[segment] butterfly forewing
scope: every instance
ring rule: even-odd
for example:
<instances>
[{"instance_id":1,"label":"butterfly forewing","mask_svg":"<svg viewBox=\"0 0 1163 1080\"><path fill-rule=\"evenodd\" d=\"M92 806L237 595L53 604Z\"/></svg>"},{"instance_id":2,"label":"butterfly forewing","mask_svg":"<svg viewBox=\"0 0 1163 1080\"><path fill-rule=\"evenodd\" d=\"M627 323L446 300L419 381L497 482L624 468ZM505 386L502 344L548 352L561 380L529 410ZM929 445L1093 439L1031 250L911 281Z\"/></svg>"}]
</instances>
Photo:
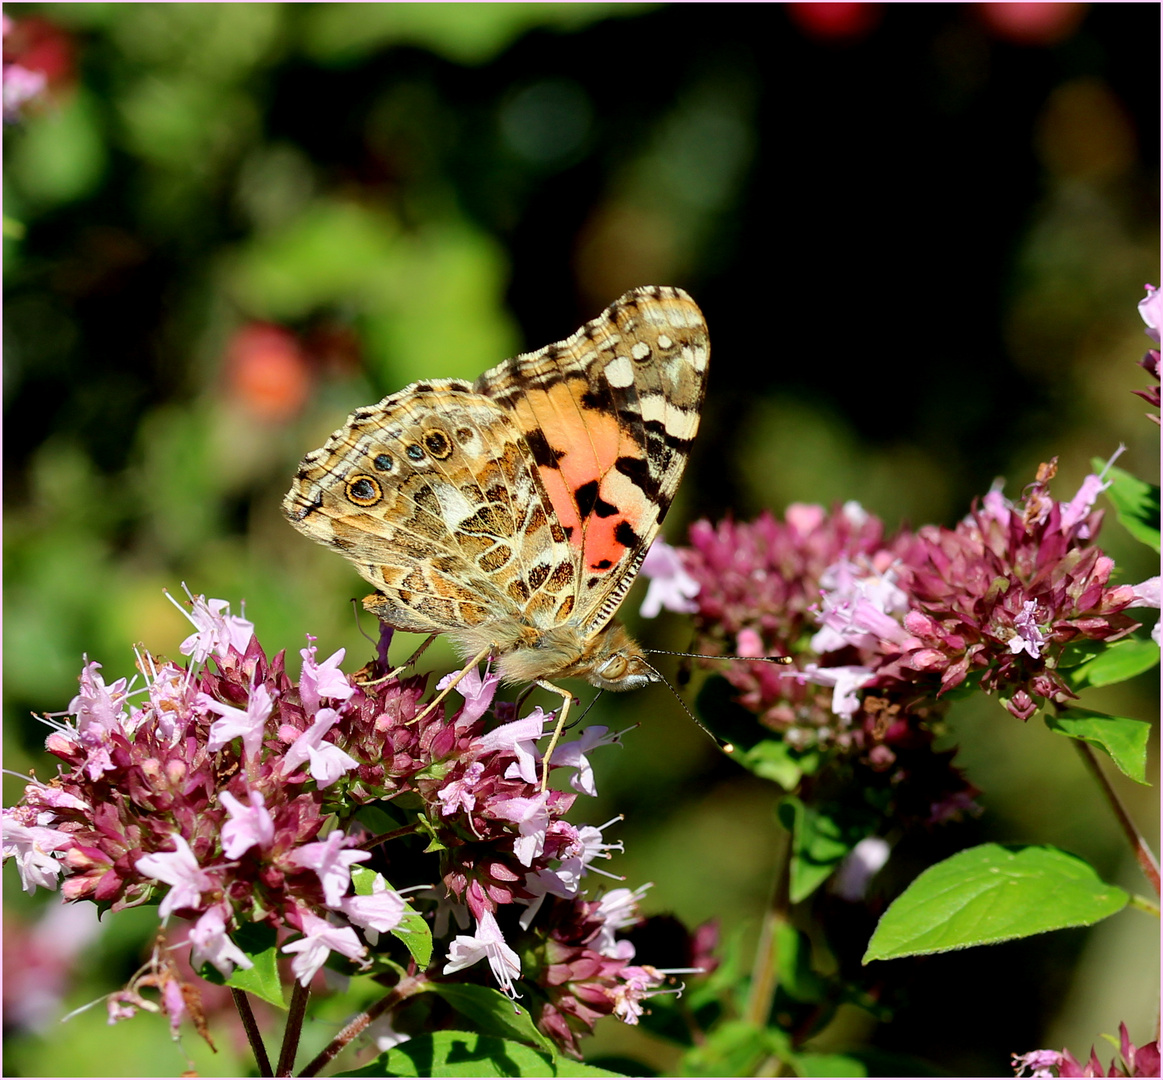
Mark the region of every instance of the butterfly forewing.
<instances>
[{"instance_id":1,"label":"butterfly forewing","mask_svg":"<svg viewBox=\"0 0 1163 1080\"><path fill-rule=\"evenodd\" d=\"M632 291L564 341L504 362L478 378L476 386L515 415L558 519L576 553L578 614L588 628L602 626L617 608L671 503L697 430L709 353L706 325L701 313L685 291L653 286Z\"/></svg>"}]
</instances>

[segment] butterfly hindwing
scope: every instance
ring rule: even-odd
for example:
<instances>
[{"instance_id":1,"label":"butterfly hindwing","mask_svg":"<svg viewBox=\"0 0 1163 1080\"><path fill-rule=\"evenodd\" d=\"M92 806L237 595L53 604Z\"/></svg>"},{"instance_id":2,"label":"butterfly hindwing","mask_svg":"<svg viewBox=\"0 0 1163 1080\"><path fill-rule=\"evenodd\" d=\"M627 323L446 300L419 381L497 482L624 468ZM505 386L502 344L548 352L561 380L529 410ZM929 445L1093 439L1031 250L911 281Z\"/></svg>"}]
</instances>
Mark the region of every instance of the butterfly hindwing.
<instances>
[{"instance_id":1,"label":"butterfly hindwing","mask_svg":"<svg viewBox=\"0 0 1163 1080\"><path fill-rule=\"evenodd\" d=\"M434 380L412 385L374 405L356 411L326 445L305 458L286 505L293 524L313 538L340 551L382 595L368 599L369 609L398 629L431 633L483 627L502 619L531 617L539 624L550 626L568 596L570 609L576 572L565 534L555 525L549 500L524 452L511 419L497 405L458 380Z\"/></svg>"}]
</instances>

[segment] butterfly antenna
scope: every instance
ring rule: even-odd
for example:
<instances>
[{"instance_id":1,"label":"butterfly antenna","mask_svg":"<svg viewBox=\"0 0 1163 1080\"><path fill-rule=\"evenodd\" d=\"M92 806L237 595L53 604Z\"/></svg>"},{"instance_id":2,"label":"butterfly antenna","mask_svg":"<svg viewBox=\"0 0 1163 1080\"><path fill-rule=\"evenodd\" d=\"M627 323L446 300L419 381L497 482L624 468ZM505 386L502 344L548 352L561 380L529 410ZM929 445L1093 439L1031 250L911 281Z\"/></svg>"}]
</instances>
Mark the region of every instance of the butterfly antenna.
<instances>
[{"instance_id":1,"label":"butterfly antenna","mask_svg":"<svg viewBox=\"0 0 1163 1080\"><path fill-rule=\"evenodd\" d=\"M689 718L712 739L725 754L733 754L735 750L734 744L717 736L699 720L671 683L663 676L661 672L643 658L642 662L657 676L659 681L666 685ZM663 650L647 650L651 652L666 652ZM691 654L672 654L676 655L693 655Z\"/></svg>"},{"instance_id":2,"label":"butterfly antenna","mask_svg":"<svg viewBox=\"0 0 1163 1080\"><path fill-rule=\"evenodd\" d=\"M380 643L369 635L362 627L361 612L358 600L354 597L350 600L353 610L353 616L357 630L369 643L378 648Z\"/></svg>"},{"instance_id":3,"label":"butterfly antenna","mask_svg":"<svg viewBox=\"0 0 1163 1080\"><path fill-rule=\"evenodd\" d=\"M581 715L567 725L566 730L573 728L577 724L581 723L592 709L602 695L606 691L602 688L599 688L597 693Z\"/></svg>"}]
</instances>

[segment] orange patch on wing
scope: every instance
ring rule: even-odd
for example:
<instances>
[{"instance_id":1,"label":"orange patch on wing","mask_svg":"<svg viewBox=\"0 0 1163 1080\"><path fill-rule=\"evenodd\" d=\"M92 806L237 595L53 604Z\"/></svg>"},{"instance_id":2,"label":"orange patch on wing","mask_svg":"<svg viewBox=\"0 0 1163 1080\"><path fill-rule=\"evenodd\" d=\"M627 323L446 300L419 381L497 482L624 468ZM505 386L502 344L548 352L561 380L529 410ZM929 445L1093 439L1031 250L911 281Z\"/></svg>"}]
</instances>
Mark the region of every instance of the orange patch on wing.
<instances>
[{"instance_id":1,"label":"orange patch on wing","mask_svg":"<svg viewBox=\"0 0 1163 1080\"><path fill-rule=\"evenodd\" d=\"M559 469L540 465L538 470L560 525L570 531L570 542L575 547L580 547L582 543L581 521L572 491L567 485Z\"/></svg>"},{"instance_id":2,"label":"orange patch on wing","mask_svg":"<svg viewBox=\"0 0 1163 1080\"><path fill-rule=\"evenodd\" d=\"M607 573L618 566L630 550L635 550L653 535L656 522L656 516L644 492L626 476L612 471L604 477L599 489L599 495L602 500L618 508L618 513L605 518L592 514L586 523L583 551L583 558L586 569L599 574ZM632 546L619 537L619 533L626 531L627 526L637 540Z\"/></svg>"}]
</instances>

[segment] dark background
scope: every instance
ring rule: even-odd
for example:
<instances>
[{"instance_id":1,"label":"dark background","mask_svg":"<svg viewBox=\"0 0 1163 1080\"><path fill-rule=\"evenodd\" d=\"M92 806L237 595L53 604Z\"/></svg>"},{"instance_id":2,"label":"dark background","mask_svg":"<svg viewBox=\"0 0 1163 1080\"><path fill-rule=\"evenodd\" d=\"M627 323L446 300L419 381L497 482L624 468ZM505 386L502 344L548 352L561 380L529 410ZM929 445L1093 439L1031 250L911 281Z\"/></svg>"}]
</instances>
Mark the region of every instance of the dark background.
<instances>
[{"instance_id":1,"label":"dark background","mask_svg":"<svg viewBox=\"0 0 1163 1080\"><path fill-rule=\"evenodd\" d=\"M342 560L295 535L277 511L296 464L352 410L423 376L473 377L505 356L562 338L633 285L681 284L701 303L711 329L712 365L704 423L667 532L675 543L693 518L857 499L889 524L954 523L999 475L1013 497L1052 454L1061 458L1055 494L1068 499L1091 465L1127 443L1121 467L1158 481L1158 433L1131 392L1150 380L1135 364L1148 345L1135 305L1159 273L1159 7L1145 4L850 5L9 4L5 56L49 74L49 95L5 131L5 743L9 769L38 763L44 731L27 714L66 707L84 654L103 662L108 680L131 673L134 642L173 656L187 629L160 590L244 600L268 651L300 648L308 631L358 667L368 655L346 601L364 589ZM917 964L915 1007L876 1032L852 1015L830 1037L917 1052L954 1074L1005 1074L1010 1052L1068 1044L1077 1056L1124 1018L1138 1043L1153 1038L1158 944L1134 911L1103 926ZM596 822L625 810L626 883L657 882L647 908L723 919L725 934L754 934L775 853L774 791L727 763L658 689L599 704L605 723L644 725L598 764L601 801L579 817ZM987 814L950 842L1023 839L1071 847L1125 887L1140 888L1073 754L1035 721L1024 728L989 700L953 716L953 731ZM1154 675L1090 703L1146 718L1158 712ZM70 1074L68 1046L24 1035L21 1071ZM669 1051L610 1021L594 1045L641 1054L665 1070ZM1112 522L1101 542L1135 582L1158 569ZM106 1036L101 1017L85 1014L85 1040L147 1038L148 1018ZM642 631L656 645L685 646L685 623L674 618ZM1158 813L1154 791L1125 792L1151 831ZM107 992L101 971L87 971L75 994ZM160 1060L142 1044L146 1073Z\"/></svg>"}]
</instances>

